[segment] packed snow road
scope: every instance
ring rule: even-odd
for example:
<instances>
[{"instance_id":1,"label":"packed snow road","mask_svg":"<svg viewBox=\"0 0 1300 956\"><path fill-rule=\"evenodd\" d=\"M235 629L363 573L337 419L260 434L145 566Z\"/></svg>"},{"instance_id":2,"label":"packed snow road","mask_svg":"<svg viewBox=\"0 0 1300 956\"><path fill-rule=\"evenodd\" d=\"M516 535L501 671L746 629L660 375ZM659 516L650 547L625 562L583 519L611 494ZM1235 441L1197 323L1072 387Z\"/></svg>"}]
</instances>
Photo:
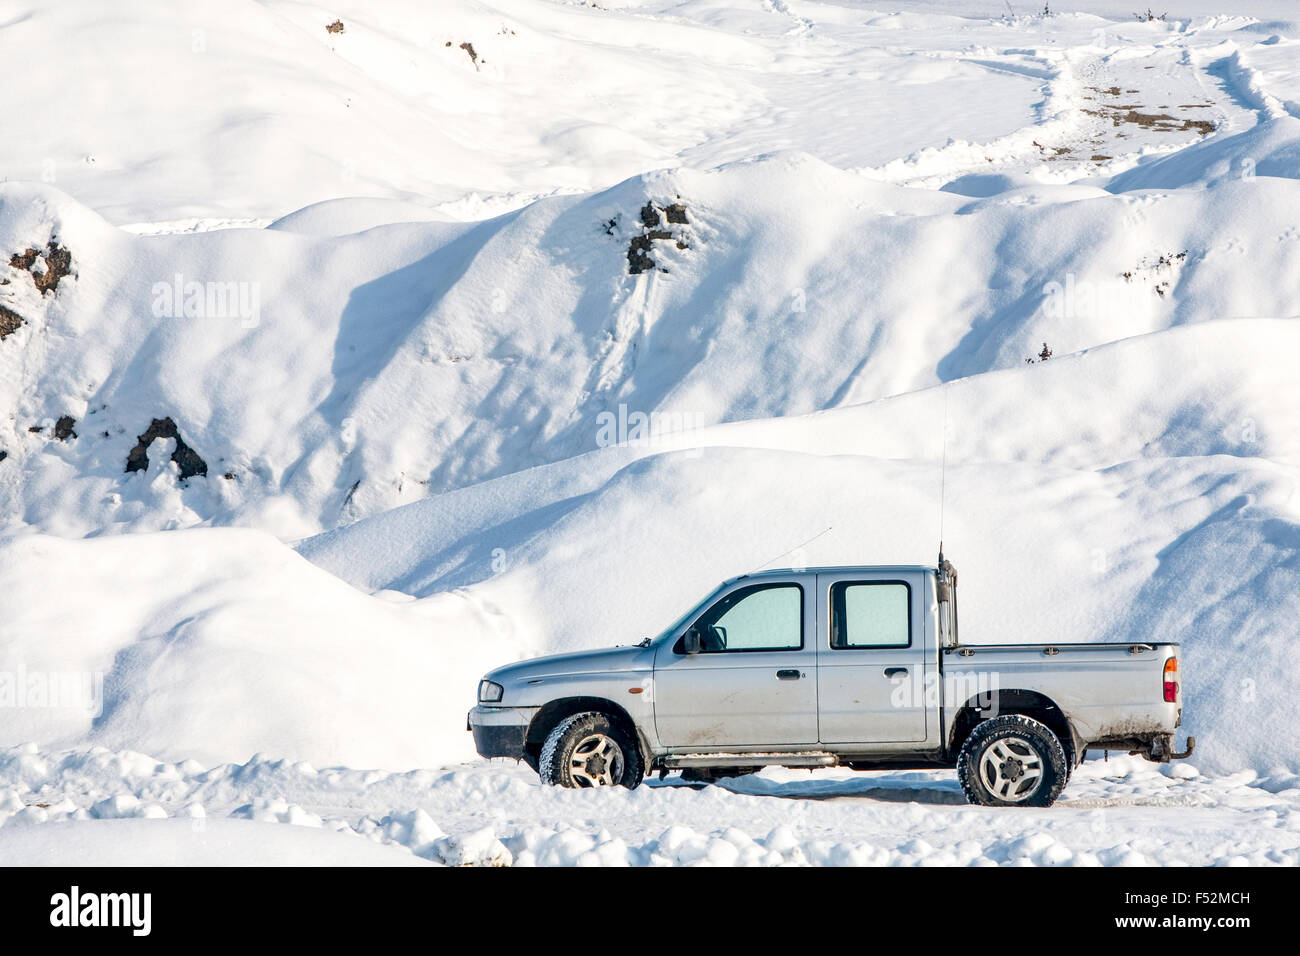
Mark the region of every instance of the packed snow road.
<instances>
[{"instance_id":1,"label":"packed snow road","mask_svg":"<svg viewBox=\"0 0 1300 956\"><path fill-rule=\"evenodd\" d=\"M1055 808L999 810L966 806L950 772L767 771L709 786L687 785L674 775L628 791L620 788L580 791L543 787L529 769L499 760L402 773L333 769L261 758L206 770L194 763L161 763L140 754L99 749L41 752L29 746L0 754L0 861L7 863L147 863L179 859L240 864L268 859L267 845L283 848L280 861L398 865L420 860L465 865L990 865L1083 866L1110 865L1295 865L1300 859L1300 777L1291 774L1203 776L1187 765L1160 769L1128 756L1085 763ZM301 827L321 831L311 840L295 832Z\"/></svg>"}]
</instances>

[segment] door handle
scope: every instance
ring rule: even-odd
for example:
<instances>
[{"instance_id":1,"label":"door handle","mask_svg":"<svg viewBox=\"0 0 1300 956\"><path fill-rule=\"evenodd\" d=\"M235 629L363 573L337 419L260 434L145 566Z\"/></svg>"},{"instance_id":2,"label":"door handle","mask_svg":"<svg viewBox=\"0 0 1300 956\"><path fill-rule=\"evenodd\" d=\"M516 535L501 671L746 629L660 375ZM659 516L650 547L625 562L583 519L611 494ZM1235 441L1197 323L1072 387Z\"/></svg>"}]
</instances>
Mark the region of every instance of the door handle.
<instances>
[{"instance_id":1,"label":"door handle","mask_svg":"<svg viewBox=\"0 0 1300 956\"><path fill-rule=\"evenodd\" d=\"M783 669L777 671L776 674L777 678L781 680L793 680L798 679L802 676L800 671L796 669Z\"/></svg>"},{"instance_id":2,"label":"door handle","mask_svg":"<svg viewBox=\"0 0 1300 956\"><path fill-rule=\"evenodd\" d=\"M899 677L908 675L908 668L904 667L889 667L884 669L884 676L887 678Z\"/></svg>"}]
</instances>

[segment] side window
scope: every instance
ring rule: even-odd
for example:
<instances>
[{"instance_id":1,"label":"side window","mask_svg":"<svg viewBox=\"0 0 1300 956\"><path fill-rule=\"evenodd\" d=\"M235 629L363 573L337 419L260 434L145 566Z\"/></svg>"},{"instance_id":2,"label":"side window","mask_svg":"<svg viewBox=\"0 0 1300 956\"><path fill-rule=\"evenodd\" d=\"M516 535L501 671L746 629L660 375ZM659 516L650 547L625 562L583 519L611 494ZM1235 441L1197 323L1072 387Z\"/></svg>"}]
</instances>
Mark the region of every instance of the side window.
<instances>
[{"instance_id":1,"label":"side window","mask_svg":"<svg viewBox=\"0 0 1300 956\"><path fill-rule=\"evenodd\" d=\"M837 582L831 589L832 624L831 635L831 649L909 647L911 643L910 586L902 581L850 582Z\"/></svg>"},{"instance_id":2,"label":"side window","mask_svg":"<svg viewBox=\"0 0 1300 956\"><path fill-rule=\"evenodd\" d=\"M773 585L756 585L733 592L716 603L697 620L693 629L700 633L702 653L717 653L731 651L795 650L803 647L803 589L797 584L777 584ZM681 641L676 649L681 652Z\"/></svg>"}]
</instances>

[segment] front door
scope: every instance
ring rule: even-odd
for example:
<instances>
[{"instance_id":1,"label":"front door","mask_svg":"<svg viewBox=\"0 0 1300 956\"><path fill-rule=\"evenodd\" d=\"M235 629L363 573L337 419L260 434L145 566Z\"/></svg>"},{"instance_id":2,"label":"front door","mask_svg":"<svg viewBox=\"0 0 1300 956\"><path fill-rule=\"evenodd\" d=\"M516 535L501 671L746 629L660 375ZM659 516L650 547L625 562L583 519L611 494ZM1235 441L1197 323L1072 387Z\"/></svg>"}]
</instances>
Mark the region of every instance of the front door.
<instances>
[{"instance_id":1,"label":"front door","mask_svg":"<svg viewBox=\"0 0 1300 956\"><path fill-rule=\"evenodd\" d=\"M656 657L653 691L656 728L662 745L682 751L716 751L747 747L778 748L817 743L817 656L814 640L815 603L806 578L746 584L742 582L721 597L686 629L699 635L700 653L687 654L685 634L661 645Z\"/></svg>"}]
</instances>

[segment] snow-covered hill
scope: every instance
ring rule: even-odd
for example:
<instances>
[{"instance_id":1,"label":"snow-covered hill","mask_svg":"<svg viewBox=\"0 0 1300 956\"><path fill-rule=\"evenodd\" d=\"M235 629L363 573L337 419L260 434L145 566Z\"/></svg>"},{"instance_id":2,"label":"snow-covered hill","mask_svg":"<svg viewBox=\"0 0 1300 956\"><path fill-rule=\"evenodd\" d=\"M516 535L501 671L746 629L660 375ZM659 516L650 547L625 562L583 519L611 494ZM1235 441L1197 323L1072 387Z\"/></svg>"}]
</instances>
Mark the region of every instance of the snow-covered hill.
<instances>
[{"instance_id":1,"label":"snow-covered hill","mask_svg":"<svg viewBox=\"0 0 1300 956\"><path fill-rule=\"evenodd\" d=\"M1 392L12 413L0 426L0 443L11 457L0 477L0 496L8 521L68 534L166 528L203 522L253 524L290 538L323 530L420 498L591 450L619 435L601 427L605 414L657 414L682 427L803 413L879 398L986 371L1021 367L1047 343L1058 356L1172 326L1243 316L1291 316L1300 300L1300 237L1293 222L1300 182L1290 178L1233 179L1205 189L1113 194L1088 186L1024 186L985 199L875 183L798 154L713 170L652 174L591 196L547 200L481 224L407 223L327 237L279 228L144 238L123 235L57 193L25 187L4 188L0 237L13 249L66 248L75 273L42 298L25 271L10 266L0 300L25 321L0 344ZM180 487L154 469L123 474L130 453L155 419L169 419L207 466L207 476ZM77 437L59 440L55 424L66 415Z\"/></svg>"},{"instance_id":2,"label":"snow-covered hill","mask_svg":"<svg viewBox=\"0 0 1300 956\"><path fill-rule=\"evenodd\" d=\"M175 815L188 794L252 819L274 819L298 762L340 768L314 800L319 824L334 788L368 788L369 769L416 773L474 757L463 719L479 674L517 656L641 639L728 576L769 565L933 561L940 533L940 461L947 460L943 537L962 574L963 637L971 641L1180 639L1186 648L1187 730L1200 739L1194 770L1137 775L1137 798L1233 808L1290 805L1300 764L1290 633L1300 608L1300 322L1300 23L1284 4L1253 3L1250 16L1199 0L1160 23L1089 1L1048 17L976 10L955 0L882 11L852 2L362 2L329 9L274 1L160 9L150 4L22 6L0 26L13 99L0 156L0 674L82 687L64 706L7 706L0 714L0 821L77 821L114 791L100 767L92 787L65 766L118 766L122 790ZM704 859L724 842L771 862L791 856L785 835L671 835L645 821L691 811L687 794L644 795L610 860ZM1069 824L1070 857L1002 828L973 848L940 841L953 861L1122 862L1150 847ZM349 829L439 859L406 784ZM486 841L525 859L575 862L579 840L493 819ZM1195 840L1166 860L1285 862L1295 847L1262 838L1212 854ZM800 852L819 861L919 861L928 851L817 848L801 833ZM441 815L468 833L485 821L453 809L461 783L437 791ZM478 767L471 791L515 793L521 779ZM267 790L207 765L277 766ZM946 781L928 775L905 784L942 803ZM1128 801L1099 769L1092 799ZM168 782L166 800L137 779L147 765ZM803 796L773 777L737 787ZM51 49L79 66L56 84ZM759 826L754 795L733 802ZM170 834L156 852L187 852Z\"/></svg>"}]
</instances>

